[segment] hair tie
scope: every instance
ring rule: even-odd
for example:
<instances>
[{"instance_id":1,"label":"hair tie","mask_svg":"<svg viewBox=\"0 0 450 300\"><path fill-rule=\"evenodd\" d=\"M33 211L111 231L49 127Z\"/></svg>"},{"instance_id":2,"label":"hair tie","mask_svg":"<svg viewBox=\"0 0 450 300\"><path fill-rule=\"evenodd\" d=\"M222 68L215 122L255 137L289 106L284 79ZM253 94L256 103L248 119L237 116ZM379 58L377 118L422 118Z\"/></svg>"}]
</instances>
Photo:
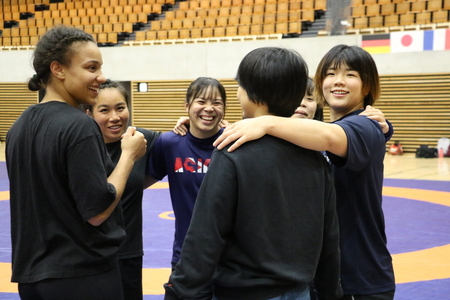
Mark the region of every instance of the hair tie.
<instances>
[{"instance_id":1,"label":"hair tie","mask_svg":"<svg viewBox=\"0 0 450 300\"><path fill-rule=\"evenodd\" d=\"M33 80L36 80L34 81L38 80L38 78L37 74L35 74L32 76Z\"/></svg>"}]
</instances>

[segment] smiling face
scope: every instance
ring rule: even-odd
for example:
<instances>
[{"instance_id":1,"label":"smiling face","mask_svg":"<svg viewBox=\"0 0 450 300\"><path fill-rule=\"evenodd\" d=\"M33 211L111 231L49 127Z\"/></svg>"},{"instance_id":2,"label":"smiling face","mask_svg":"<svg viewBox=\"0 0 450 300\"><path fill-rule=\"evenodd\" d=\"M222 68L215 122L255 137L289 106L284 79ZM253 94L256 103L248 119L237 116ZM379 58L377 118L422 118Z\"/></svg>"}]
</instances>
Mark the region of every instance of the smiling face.
<instances>
[{"instance_id":1,"label":"smiling face","mask_svg":"<svg viewBox=\"0 0 450 300\"><path fill-rule=\"evenodd\" d=\"M373 105L380 95L380 85L378 72L375 62L370 54L360 47L341 44L335 46L328 51L318 64L314 78L314 97L318 103L319 109L325 105L330 106L330 121L334 121L356 110L361 109L368 105Z\"/></svg>"},{"instance_id":2,"label":"smiling face","mask_svg":"<svg viewBox=\"0 0 450 300\"><path fill-rule=\"evenodd\" d=\"M313 119L317 108L317 103L315 100L312 95L306 95L302 100L299 107L295 110L295 113L291 116L294 118L298 118Z\"/></svg>"},{"instance_id":3,"label":"smiling face","mask_svg":"<svg viewBox=\"0 0 450 300\"><path fill-rule=\"evenodd\" d=\"M209 86L202 91L198 96L191 100L186 105L186 110L189 116L190 122L190 126L189 130L191 134L198 138L207 138L212 136L218 132L220 128L219 123L223 119L225 104L219 92L216 88Z\"/></svg>"},{"instance_id":4,"label":"smiling face","mask_svg":"<svg viewBox=\"0 0 450 300\"><path fill-rule=\"evenodd\" d=\"M334 115L334 119L338 119L356 110L364 108L364 101L363 84L359 72L356 71L349 68L345 65L340 65L335 68L327 68L326 75L323 81L322 90L325 99L330 108L330 113Z\"/></svg>"},{"instance_id":5,"label":"smiling face","mask_svg":"<svg viewBox=\"0 0 450 300\"><path fill-rule=\"evenodd\" d=\"M116 88L105 88L100 90L96 103L93 105L91 113L93 117L98 124L102 132L105 143L112 143L120 140L122 135L125 133L128 123L129 117L129 110L125 99L122 93Z\"/></svg>"},{"instance_id":6,"label":"smiling face","mask_svg":"<svg viewBox=\"0 0 450 300\"><path fill-rule=\"evenodd\" d=\"M103 64L101 52L95 43L91 42L76 42L72 47L73 54L72 54L69 65L62 65L62 68L64 76L64 87L71 99L68 103L76 107L80 104L93 105L97 97L100 84L106 81L106 79L103 75L101 69L102 64Z\"/></svg>"}]
</instances>

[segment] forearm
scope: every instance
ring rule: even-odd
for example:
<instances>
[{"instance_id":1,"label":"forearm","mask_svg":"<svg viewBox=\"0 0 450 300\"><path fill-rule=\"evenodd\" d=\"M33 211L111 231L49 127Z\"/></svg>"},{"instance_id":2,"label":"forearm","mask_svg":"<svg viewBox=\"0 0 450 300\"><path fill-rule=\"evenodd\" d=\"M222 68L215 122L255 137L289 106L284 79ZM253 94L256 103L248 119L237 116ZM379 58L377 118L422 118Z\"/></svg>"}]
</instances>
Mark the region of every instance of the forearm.
<instances>
[{"instance_id":1,"label":"forearm","mask_svg":"<svg viewBox=\"0 0 450 300\"><path fill-rule=\"evenodd\" d=\"M115 199L107 209L95 217L88 220L89 223L95 226L101 225L111 214L114 210L118 204L121 198L123 193L129 176L134 165L134 160L129 156L122 154L116 167L107 180L107 181L115 187L116 193Z\"/></svg>"},{"instance_id":2,"label":"forearm","mask_svg":"<svg viewBox=\"0 0 450 300\"><path fill-rule=\"evenodd\" d=\"M132 157L126 155L123 152L114 170L108 178L108 182L114 186L116 190L116 200L120 200L124 191L128 178L134 165L135 161Z\"/></svg>"},{"instance_id":3,"label":"forearm","mask_svg":"<svg viewBox=\"0 0 450 300\"><path fill-rule=\"evenodd\" d=\"M267 134L274 136L292 143L304 148L317 151L328 151L342 157L346 157L347 147L347 140L346 135L342 128L338 125L326 123L314 120L304 119L297 119L269 116L267 122Z\"/></svg>"}]
</instances>

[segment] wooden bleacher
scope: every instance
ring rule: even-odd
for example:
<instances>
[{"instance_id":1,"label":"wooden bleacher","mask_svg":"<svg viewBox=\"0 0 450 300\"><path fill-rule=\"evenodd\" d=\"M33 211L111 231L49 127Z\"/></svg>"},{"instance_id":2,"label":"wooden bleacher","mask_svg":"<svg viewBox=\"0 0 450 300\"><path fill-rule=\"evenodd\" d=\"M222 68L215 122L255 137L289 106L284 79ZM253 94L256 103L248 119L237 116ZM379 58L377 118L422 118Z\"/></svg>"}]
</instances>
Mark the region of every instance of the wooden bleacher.
<instances>
[{"instance_id":1,"label":"wooden bleacher","mask_svg":"<svg viewBox=\"0 0 450 300\"><path fill-rule=\"evenodd\" d=\"M375 33L408 30L446 28L450 28L450 0L353 0L352 3L349 23L351 25L346 34L360 34Z\"/></svg>"},{"instance_id":2,"label":"wooden bleacher","mask_svg":"<svg viewBox=\"0 0 450 300\"><path fill-rule=\"evenodd\" d=\"M57 3L50 3L50 0L4 0L0 10L0 49L6 48L31 49L48 29L59 24L74 26L91 33L100 45L113 46L124 40L124 45L147 45L149 41L176 40L192 40L206 38L224 38L229 41L242 40L242 36L268 36L273 35L279 38L286 36L300 36L306 25L316 21L317 12L326 11L326 0L190 0L178 2L174 0L67 0ZM351 5L348 34L362 34L385 33L394 31L445 28L450 28L450 0L353 0ZM49 9L37 10L38 5L46 5ZM4 22L16 22L12 27L6 26ZM321 30L318 35L328 35L327 30Z\"/></svg>"},{"instance_id":3,"label":"wooden bleacher","mask_svg":"<svg viewBox=\"0 0 450 300\"><path fill-rule=\"evenodd\" d=\"M391 141L387 143L387 148L395 141L401 141L405 152L414 152L420 145L424 144L435 147L439 137L450 137L450 73L443 74L385 75L380 77L382 94L374 106L382 110L387 118L393 125L395 131ZM169 81L146 81L149 87L149 92L138 92L137 86L138 82L132 82L132 125L159 131L170 131L181 116L186 116L184 104L185 93L191 80L171 80ZM26 83L0 83L0 140L4 140L8 129L26 107L37 102L37 92L29 92ZM241 110L236 94L238 86L235 80L225 79L220 80L226 89L227 95L227 106L225 118L232 123L241 119ZM328 120L328 113L325 107L325 119Z\"/></svg>"},{"instance_id":4,"label":"wooden bleacher","mask_svg":"<svg viewBox=\"0 0 450 300\"><path fill-rule=\"evenodd\" d=\"M192 0L190 1L180 2L180 9L172 11L166 11L166 19L151 21L151 28L147 31L147 35L154 37L153 31L170 30L178 30L178 36L176 32L173 36L168 35L168 38L200 38L206 36L201 32L197 37L196 30L182 36L180 35L184 32L180 29L186 29L199 28L203 31L209 31L208 28L212 28L212 37L272 34L301 34L302 25L301 22L306 21L314 22L314 12L315 8L313 4L306 4L314 1L306 2L295 1L289 2L268 2L257 0L253 1L243 0L224 0L220 1L216 0ZM140 39L147 39L144 36Z\"/></svg>"},{"instance_id":5,"label":"wooden bleacher","mask_svg":"<svg viewBox=\"0 0 450 300\"><path fill-rule=\"evenodd\" d=\"M283 0L191 0L178 3L179 7L165 12L165 18L152 21L150 29L143 32L136 32L136 41L131 41L126 45L135 45L146 44L150 41L158 40L191 39L230 37L229 41L244 36L264 36L279 34L285 36L299 36L302 32L303 22L314 22L317 10L326 11L326 0L305 0L301 1Z\"/></svg>"},{"instance_id":6,"label":"wooden bleacher","mask_svg":"<svg viewBox=\"0 0 450 300\"><path fill-rule=\"evenodd\" d=\"M124 40L134 41L138 44L143 41L154 40L181 39L187 39L257 35L268 35L281 34L289 36L297 36L301 34L304 22L314 22L317 11L326 11L326 0L192 0L177 2L173 0L92 0L88 1L74 0L66 0L62 2L52 3L48 0L5 0L0 8L0 29L2 33L0 37L0 46L27 49L33 48L41 36L50 28L62 24L79 28L93 35L100 45L113 46Z\"/></svg>"},{"instance_id":7,"label":"wooden bleacher","mask_svg":"<svg viewBox=\"0 0 450 300\"><path fill-rule=\"evenodd\" d=\"M6 0L0 8L0 29L2 33L0 37L0 46L17 47L26 49L33 48L41 36L49 29L60 24L77 27L93 35L100 45L116 45L122 35L132 33L149 22L149 16L162 14L162 6L175 0L155 0L151 1L145 0L98 0L84 1L78 0L55 3L50 3L50 0ZM8 22L10 26L5 26Z\"/></svg>"}]
</instances>

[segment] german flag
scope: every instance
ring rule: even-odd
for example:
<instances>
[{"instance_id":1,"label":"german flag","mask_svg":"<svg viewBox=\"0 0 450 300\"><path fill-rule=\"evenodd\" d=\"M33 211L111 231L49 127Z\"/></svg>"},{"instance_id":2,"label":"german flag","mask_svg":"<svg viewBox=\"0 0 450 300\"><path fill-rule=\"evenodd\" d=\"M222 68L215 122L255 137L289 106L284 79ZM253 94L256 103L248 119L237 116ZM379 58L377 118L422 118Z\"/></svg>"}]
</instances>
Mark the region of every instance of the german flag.
<instances>
[{"instance_id":1,"label":"german flag","mask_svg":"<svg viewBox=\"0 0 450 300\"><path fill-rule=\"evenodd\" d=\"M362 38L362 43L361 47L371 54L391 53L390 40L390 34L376 34L374 35L363 35Z\"/></svg>"}]
</instances>

